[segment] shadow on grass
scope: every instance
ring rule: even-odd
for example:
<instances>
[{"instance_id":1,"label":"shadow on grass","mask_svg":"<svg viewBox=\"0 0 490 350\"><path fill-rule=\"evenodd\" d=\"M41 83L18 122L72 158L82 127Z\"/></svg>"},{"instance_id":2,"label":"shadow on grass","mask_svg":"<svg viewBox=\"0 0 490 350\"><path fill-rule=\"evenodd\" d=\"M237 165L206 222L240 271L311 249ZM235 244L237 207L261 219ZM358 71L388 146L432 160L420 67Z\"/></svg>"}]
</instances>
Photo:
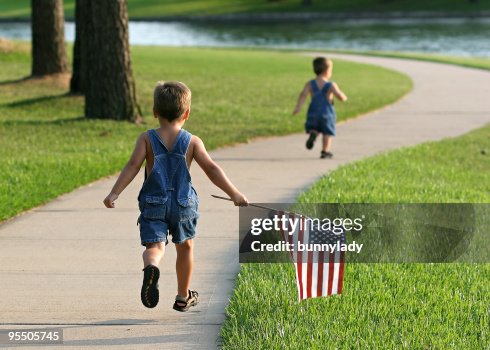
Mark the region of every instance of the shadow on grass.
<instances>
[{"instance_id":1,"label":"shadow on grass","mask_svg":"<svg viewBox=\"0 0 490 350\"><path fill-rule=\"evenodd\" d=\"M60 98L72 97L73 96L68 94L64 93L62 94L56 95L44 96L32 98L22 100L9 103L5 105L6 107L15 108L21 108L49 101Z\"/></svg>"},{"instance_id":2,"label":"shadow on grass","mask_svg":"<svg viewBox=\"0 0 490 350\"><path fill-rule=\"evenodd\" d=\"M11 85L21 83L26 81L30 78L28 77L23 77L23 78L7 80L3 81L0 82L0 86L8 85L13 84Z\"/></svg>"},{"instance_id":3,"label":"shadow on grass","mask_svg":"<svg viewBox=\"0 0 490 350\"><path fill-rule=\"evenodd\" d=\"M35 120L37 119L15 120L9 120L1 121L0 123L5 126L28 125L61 125L69 123L74 123L89 120L89 119L83 116L74 117L55 119L41 119Z\"/></svg>"}]
</instances>

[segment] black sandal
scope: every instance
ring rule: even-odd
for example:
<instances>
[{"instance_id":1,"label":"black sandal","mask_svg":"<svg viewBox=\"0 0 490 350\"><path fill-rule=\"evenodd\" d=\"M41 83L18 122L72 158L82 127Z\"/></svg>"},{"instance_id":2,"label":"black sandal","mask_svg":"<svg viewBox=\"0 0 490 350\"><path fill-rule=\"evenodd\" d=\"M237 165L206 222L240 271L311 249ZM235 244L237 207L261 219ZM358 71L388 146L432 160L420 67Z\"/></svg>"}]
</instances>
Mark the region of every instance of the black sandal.
<instances>
[{"instance_id":1,"label":"black sandal","mask_svg":"<svg viewBox=\"0 0 490 350\"><path fill-rule=\"evenodd\" d=\"M187 298L177 295L173 306L173 309L177 311L184 312L188 311L192 306L196 306L199 302L198 298L199 294L195 291L189 290L188 294L189 294Z\"/></svg>"},{"instance_id":2,"label":"black sandal","mask_svg":"<svg viewBox=\"0 0 490 350\"><path fill-rule=\"evenodd\" d=\"M314 144L315 141L318 134L312 131L309 136L309 137L306 142L306 148L310 150L311 149L313 148Z\"/></svg>"},{"instance_id":3,"label":"black sandal","mask_svg":"<svg viewBox=\"0 0 490 350\"><path fill-rule=\"evenodd\" d=\"M159 297L158 282L160 274L158 267L153 265L149 265L143 269L144 273L144 278L142 287L141 292L141 300L144 306L148 308L153 308L157 305L159 301Z\"/></svg>"},{"instance_id":4,"label":"black sandal","mask_svg":"<svg viewBox=\"0 0 490 350\"><path fill-rule=\"evenodd\" d=\"M321 151L321 156L319 157L323 159L326 158L331 158L333 157L333 153L329 152Z\"/></svg>"}]
</instances>

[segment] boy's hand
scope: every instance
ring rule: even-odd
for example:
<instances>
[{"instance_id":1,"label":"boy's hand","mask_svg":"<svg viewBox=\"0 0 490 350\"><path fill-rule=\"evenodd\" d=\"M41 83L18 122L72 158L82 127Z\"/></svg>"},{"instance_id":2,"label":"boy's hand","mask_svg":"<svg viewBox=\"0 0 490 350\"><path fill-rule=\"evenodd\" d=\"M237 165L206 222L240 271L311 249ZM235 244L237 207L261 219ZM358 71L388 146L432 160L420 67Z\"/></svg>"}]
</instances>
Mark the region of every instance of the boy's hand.
<instances>
[{"instance_id":1,"label":"boy's hand","mask_svg":"<svg viewBox=\"0 0 490 350\"><path fill-rule=\"evenodd\" d=\"M293 112L292 115L295 115L299 113L300 112L300 108L296 107Z\"/></svg>"},{"instance_id":2,"label":"boy's hand","mask_svg":"<svg viewBox=\"0 0 490 350\"><path fill-rule=\"evenodd\" d=\"M249 201L248 200L242 193L238 192L237 193L232 196L231 195L231 200L234 202L235 206L248 206Z\"/></svg>"},{"instance_id":3,"label":"boy's hand","mask_svg":"<svg viewBox=\"0 0 490 350\"><path fill-rule=\"evenodd\" d=\"M114 203L116 199L117 201L118 195L116 194L111 192L103 201L104 205L108 208L115 208L115 204Z\"/></svg>"}]
</instances>

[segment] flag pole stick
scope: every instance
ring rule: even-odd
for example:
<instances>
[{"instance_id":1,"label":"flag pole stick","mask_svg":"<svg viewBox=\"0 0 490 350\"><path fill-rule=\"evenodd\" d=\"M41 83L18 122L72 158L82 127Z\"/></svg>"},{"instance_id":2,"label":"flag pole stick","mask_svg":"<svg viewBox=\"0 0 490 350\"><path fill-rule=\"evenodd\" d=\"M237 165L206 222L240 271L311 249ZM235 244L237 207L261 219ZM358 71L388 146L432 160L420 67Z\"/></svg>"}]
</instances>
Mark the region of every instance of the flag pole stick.
<instances>
[{"instance_id":1,"label":"flag pole stick","mask_svg":"<svg viewBox=\"0 0 490 350\"><path fill-rule=\"evenodd\" d=\"M250 203L248 205L250 206L272 211L279 212L281 211L286 214L296 214L283 210L279 210L269 207L259 205ZM224 200L229 201L233 201L229 198L228 198L216 195L210 195L215 198ZM341 204L340 204L344 210L345 210L344 206ZM347 214L349 214L348 211Z\"/></svg>"},{"instance_id":2,"label":"flag pole stick","mask_svg":"<svg viewBox=\"0 0 490 350\"><path fill-rule=\"evenodd\" d=\"M262 208L260 209L270 210L274 211L279 212L279 210L272 208L255 204L253 204L249 203L248 205L253 207ZM229 198L228 198L220 196L214 195L210 195L213 197L219 199L230 201L233 201Z\"/></svg>"}]
</instances>

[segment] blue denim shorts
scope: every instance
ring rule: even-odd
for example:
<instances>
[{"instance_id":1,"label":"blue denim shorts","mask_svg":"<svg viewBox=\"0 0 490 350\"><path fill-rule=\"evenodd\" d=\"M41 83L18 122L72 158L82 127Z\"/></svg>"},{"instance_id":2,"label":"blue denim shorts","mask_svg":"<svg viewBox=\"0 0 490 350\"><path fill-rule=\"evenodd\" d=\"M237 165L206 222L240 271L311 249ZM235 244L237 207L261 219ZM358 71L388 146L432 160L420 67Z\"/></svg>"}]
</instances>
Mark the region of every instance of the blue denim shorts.
<instances>
[{"instance_id":1,"label":"blue denim shorts","mask_svg":"<svg viewBox=\"0 0 490 350\"><path fill-rule=\"evenodd\" d=\"M315 130L322 134L327 135L336 136L336 115L323 115L321 116L308 116L305 125L305 130L308 134L311 130Z\"/></svg>"},{"instance_id":2,"label":"blue denim shorts","mask_svg":"<svg viewBox=\"0 0 490 350\"><path fill-rule=\"evenodd\" d=\"M197 221L199 217L198 210L198 202L197 198L191 200L187 199L186 201L176 200L170 197L156 196L146 196L140 203L140 215L138 220L140 231L141 244L144 246L148 243L167 242L169 233L172 237L172 243L179 244L195 237L196 231Z\"/></svg>"}]
</instances>

